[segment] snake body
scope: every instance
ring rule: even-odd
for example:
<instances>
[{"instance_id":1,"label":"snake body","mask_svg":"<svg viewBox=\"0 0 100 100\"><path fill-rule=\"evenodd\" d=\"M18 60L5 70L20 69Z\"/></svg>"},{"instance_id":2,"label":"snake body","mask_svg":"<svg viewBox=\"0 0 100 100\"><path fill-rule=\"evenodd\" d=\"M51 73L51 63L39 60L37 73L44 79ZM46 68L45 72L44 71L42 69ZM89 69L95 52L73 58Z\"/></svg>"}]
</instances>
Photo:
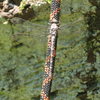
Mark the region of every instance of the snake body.
<instances>
[{"instance_id":1,"label":"snake body","mask_svg":"<svg viewBox=\"0 0 100 100\"><path fill-rule=\"evenodd\" d=\"M50 17L50 25L51 23L50 29L50 33L48 37L48 43L47 52L45 64L44 71L44 79L42 85L41 96L40 100L50 100L50 94L52 82L53 75L54 69L55 60L56 54L57 40L58 35L59 23L60 8L60 1L62 0L52 0L51 12Z\"/></svg>"}]
</instances>

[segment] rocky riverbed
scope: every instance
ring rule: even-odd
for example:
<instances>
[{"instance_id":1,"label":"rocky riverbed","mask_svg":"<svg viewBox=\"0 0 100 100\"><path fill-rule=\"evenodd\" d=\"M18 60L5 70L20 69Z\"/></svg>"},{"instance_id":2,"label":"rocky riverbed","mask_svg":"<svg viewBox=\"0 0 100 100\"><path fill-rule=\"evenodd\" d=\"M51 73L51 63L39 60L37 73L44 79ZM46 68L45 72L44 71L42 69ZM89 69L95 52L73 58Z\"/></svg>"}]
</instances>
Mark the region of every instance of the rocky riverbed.
<instances>
[{"instance_id":1,"label":"rocky riverbed","mask_svg":"<svg viewBox=\"0 0 100 100\"><path fill-rule=\"evenodd\" d=\"M21 0L23 1L19 0L13 0L13 3L12 0L10 1L6 0L2 2L0 2L0 16L6 18L20 17L25 19L29 19L34 17L35 13L33 12L35 12L32 6L37 6L35 7L40 6L42 5L47 3L46 2L42 0Z\"/></svg>"}]
</instances>

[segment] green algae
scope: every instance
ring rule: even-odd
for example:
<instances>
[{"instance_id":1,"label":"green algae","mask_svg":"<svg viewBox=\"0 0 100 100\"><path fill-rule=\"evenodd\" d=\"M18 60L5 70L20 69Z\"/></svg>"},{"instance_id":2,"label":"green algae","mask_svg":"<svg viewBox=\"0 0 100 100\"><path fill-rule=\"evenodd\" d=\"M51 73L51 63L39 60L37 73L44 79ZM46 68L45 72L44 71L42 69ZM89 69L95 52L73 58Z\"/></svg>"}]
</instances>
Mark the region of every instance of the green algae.
<instances>
[{"instance_id":1,"label":"green algae","mask_svg":"<svg viewBox=\"0 0 100 100\"><path fill-rule=\"evenodd\" d=\"M55 70L51 94L51 100L86 100L99 100L100 88L99 89L100 81L100 65L99 67L100 61L100 50L99 48L100 44L99 39L100 41L100 34L99 36L100 31L100 27L98 26L95 27L99 14L94 15L92 16L91 6L95 6L91 3L93 0L90 2L86 0L82 0L82 2L79 0L66 0L66 4L64 0L63 2L62 0L62 10L60 23L61 25L59 32L58 43L57 54L55 66ZM10 24L5 25L1 23L5 21L0 19L0 100L39 100L39 99L41 88L43 73L43 69L45 61L46 45L47 40L44 40L48 37L44 36L40 37L40 33L42 35L42 31L44 31L44 28L40 30L26 22L22 25L19 25L21 24L11 26ZM32 20L32 23L48 25L50 6L45 5L47 6L45 7L35 8L37 17ZM92 19L91 18L95 20L95 25L93 26L94 25L90 22L88 21ZM72 11L71 8L69 11L69 7L73 7ZM28 34L30 36L24 35L28 33ZM94 4L98 4L97 2ZM90 54L91 52L91 56L89 56ZM70 2L73 1L72 3ZM92 58L94 59L89 59Z\"/></svg>"}]
</instances>

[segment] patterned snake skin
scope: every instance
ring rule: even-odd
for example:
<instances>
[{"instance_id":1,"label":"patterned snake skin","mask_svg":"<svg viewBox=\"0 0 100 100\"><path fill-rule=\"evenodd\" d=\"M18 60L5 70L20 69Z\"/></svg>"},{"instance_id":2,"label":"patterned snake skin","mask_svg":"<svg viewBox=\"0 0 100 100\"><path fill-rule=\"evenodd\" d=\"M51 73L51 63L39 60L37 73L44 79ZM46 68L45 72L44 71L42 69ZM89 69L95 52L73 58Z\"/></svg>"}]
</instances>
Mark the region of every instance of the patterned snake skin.
<instances>
[{"instance_id":1,"label":"patterned snake skin","mask_svg":"<svg viewBox=\"0 0 100 100\"><path fill-rule=\"evenodd\" d=\"M53 76L54 66L56 54L57 39L58 34L59 24L59 20L60 8L60 4L61 0L52 0L52 4L50 18L51 27L50 28L50 33L48 37L48 47L47 52L45 65L44 72L44 78L42 86L41 96L40 100L50 100L50 95L52 80Z\"/></svg>"}]
</instances>

